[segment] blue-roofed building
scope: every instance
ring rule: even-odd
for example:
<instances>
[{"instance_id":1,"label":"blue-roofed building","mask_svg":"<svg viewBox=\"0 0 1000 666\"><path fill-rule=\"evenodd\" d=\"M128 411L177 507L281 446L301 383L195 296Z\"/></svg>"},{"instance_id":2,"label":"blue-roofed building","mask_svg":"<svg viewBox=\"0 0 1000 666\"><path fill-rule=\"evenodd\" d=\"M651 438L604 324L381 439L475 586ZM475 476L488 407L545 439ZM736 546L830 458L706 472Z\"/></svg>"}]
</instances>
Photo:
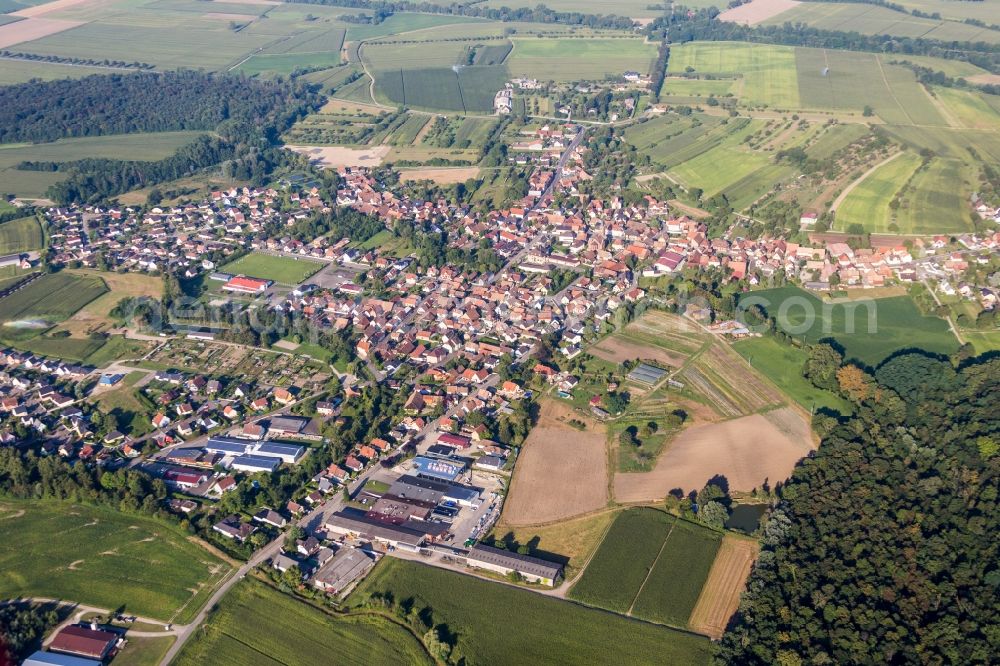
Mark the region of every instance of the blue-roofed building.
<instances>
[{"instance_id":1,"label":"blue-roofed building","mask_svg":"<svg viewBox=\"0 0 1000 666\"><path fill-rule=\"evenodd\" d=\"M207 452L214 453L219 453L225 455L243 455L249 453L251 448L255 446L254 442L236 438L228 437L210 437L204 448Z\"/></svg>"},{"instance_id":2,"label":"blue-roofed building","mask_svg":"<svg viewBox=\"0 0 1000 666\"><path fill-rule=\"evenodd\" d=\"M465 467L463 464L452 461L448 461L437 458L431 458L422 456L418 456L413 461L414 468L418 475L446 481L453 481L464 471Z\"/></svg>"},{"instance_id":3,"label":"blue-roofed building","mask_svg":"<svg viewBox=\"0 0 1000 666\"><path fill-rule=\"evenodd\" d=\"M116 384L121 381L124 377L124 375L119 373L106 373L101 375L99 382L99 385L104 386L112 386Z\"/></svg>"},{"instance_id":4,"label":"blue-roofed building","mask_svg":"<svg viewBox=\"0 0 1000 666\"><path fill-rule=\"evenodd\" d=\"M40 650L32 654L24 661L22 666L101 666L102 662L95 660L51 652L46 652Z\"/></svg>"},{"instance_id":5,"label":"blue-roofed building","mask_svg":"<svg viewBox=\"0 0 1000 666\"><path fill-rule=\"evenodd\" d=\"M253 473L262 471L271 472L275 471L281 464L281 459L276 457L271 457L251 455L240 455L235 458L231 464L231 469Z\"/></svg>"},{"instance_id":6,"label":"blue-roofed building","mask_svg":"<svg viewBox=\"0 0 1000 666\"><path fill-rule=\"evenodd\" d=\"M256 446L252 451L254 456L274 457L279 459L288 464L297 464L301 459L305 452L305 448L297 445L274 442L265 442Z\"/></svg>"}]
</instances>

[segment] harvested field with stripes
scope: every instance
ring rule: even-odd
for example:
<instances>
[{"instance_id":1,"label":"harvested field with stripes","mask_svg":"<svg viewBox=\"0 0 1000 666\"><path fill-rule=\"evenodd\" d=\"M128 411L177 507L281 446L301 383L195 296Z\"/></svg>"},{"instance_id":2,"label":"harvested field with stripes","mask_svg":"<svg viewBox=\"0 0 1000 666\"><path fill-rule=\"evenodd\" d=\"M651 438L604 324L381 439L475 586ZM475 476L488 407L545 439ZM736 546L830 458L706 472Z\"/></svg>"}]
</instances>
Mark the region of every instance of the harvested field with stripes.
<instances>
[{"instance_id":1,"label":"harvested field with stripes","mask_svg":"<svg viewBox=\"0 0 1000 666\"><path fill-rule=\"evenodd\" d=\"M704 634L716 640L721 638L730 619L738 607L740 596L755 560L759 552L759 544L752 540L727 534L723 539L704 586L690 617L689 624L692 631Z\"/></svg>"}]
</instances>

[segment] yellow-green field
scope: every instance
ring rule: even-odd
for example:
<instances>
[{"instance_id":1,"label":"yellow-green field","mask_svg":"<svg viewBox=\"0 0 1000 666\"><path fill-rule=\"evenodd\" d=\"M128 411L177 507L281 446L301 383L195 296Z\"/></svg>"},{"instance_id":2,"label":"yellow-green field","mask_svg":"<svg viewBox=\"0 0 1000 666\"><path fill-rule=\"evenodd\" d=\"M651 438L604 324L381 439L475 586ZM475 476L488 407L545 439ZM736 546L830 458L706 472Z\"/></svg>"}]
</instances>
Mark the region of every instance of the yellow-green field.
<instances>
[{"instance_id":1,"label":"yellow-green field","mask_svg":"<svg viewBox=\"0 0 1000 666\"><path fill-rule=\"evenodd\" d=\"M637 38L543 38L514 39L513 51L507 61L511 76L536 78L540 80L571 81L583 79L590 80L599 80L611 77L620 77L626 70L634 70L647 75L656 56L656 45Z\"/></svg>"}]
</instances>

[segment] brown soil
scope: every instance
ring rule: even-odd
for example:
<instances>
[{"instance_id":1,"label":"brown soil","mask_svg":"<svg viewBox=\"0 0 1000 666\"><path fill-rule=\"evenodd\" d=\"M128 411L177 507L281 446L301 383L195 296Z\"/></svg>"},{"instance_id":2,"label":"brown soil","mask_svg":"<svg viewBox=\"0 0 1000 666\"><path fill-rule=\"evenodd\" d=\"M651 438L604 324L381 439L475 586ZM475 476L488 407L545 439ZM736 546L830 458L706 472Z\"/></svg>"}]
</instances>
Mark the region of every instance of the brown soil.
<instances>
[{"instance_id":1,"label":"brown soil","mask_svg":"<svg viewBox=\"0 0 1000 666\"><path fill-rule=\"evenodd\" d=\"M681 367L685 359L682 355L672 355L661 349L641 344L630 342L617 337L609 337L588 350L592 355L614 363L621 363L625 361L636 359L657 361L675 367Z\"/></svg>"},{"instance_id":2,"label":"brown soil","mask_svg":"<svg viewBox=\"0 0 1000 666\"><path fill-rule=\"evenodd\" d=\"M595 511L606 506L608 501L608 474L604 427L574 413L568 405L546 399L542 404L540 421L532 430L519 456L502 516L503 523L511 527L546 524ZM581 432L564 423L571 418L587 421L587 429Z\"/></svg>"},{"instance_id":3,"label":"brown soil","mask_svg":"<svg viewBox=\"0 0 1000 666\"><path fill-rule=\"evenodd\" d=\"M381 146L362 149L358 149L335 146L316 146L286 145L287 148L304 155L320 166L332 168L343 166L379 166L390 150L388 146Z\"/></svg>"},{"instance_id":4,"label":"brown soil","mask_svg":"<svg viewBox=\"0 0 1000 666\"><path fill-rule=\"evenodd\" d=\"M689 622L691 630L704 634L715 640L721 638L730 619L738 607L740 597L753 564L759 551L759 545L752 540L726 535L723 540L696 605L692 612Z\"/></svg>"},{"instance_id":5,"label":"brown soil","mask_svg":"<svg viewBox=\"0 0 1000 666\"><path fill-rule=\"evenodd\" d=\"M4 48L21 43L35 40L74 28L83 24L82 22L39 18L25 18L27 19L0 26L0 48Z\"/></svg>"},{"instance_id":6,"label":"brown soil","mask_svg":"<svg viewBox=\"0 0 1000 666\"><path fill-rule=\"evenodd\" d=\"M685 492L700 489L715 475L723 475L728 481L731 492L749 492L767 482L771 484L787 479L796 463L814 447L807 423L799 411L792 408L783 408L764 414L755 414L718 423L695 426L682 431L669 445L650 472L616 474L614 480L615 501L630 503L661 501L673 488L682 488Z\"/></svg>"},{"instance_id":7,"label":"brown soil","mask_svg":"<svg viewBox=\"0 0 1000 666\"><path fill-rule=\"evenodd\" d=\"M723 21L735 22L747 25L756 25L793 8L800 3L795 0L751 0L753 1L721 13L718 18Z\"/></svg>"}]
</instances>

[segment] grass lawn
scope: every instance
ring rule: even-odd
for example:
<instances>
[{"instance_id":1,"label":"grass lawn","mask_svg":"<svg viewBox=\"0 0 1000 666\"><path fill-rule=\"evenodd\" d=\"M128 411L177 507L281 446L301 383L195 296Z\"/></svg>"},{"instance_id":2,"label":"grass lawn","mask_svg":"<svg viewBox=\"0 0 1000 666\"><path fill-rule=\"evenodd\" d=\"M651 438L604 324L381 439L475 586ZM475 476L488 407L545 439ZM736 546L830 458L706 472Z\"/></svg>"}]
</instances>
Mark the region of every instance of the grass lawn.
<instances>
[{"instance_id":1,"label":"grass lawn","mask_svg":"<svg viewBox=\"0 0 1000 666\"><path fill-rule=\"evenodd\" d=\"M587 604L597 606L621 613L627 612L632 605L675 520L673 516L658 510L645 508L634 508L619 514L581 577L570 590L569 597Z\"/></svg>"},{"instance_id":2,"label":"grass lawn","mask_svg":"<svg viewBox=\"0 0 1000 666\"><path fill-rule=\"evenodd\" d=\"M982 354L991 351L1000 351L1000 330L986 331L966 331L962 330L962 335L965 340L972 344L978 354Z\"/></svg>"},{"instance_id":3,"label":"grass lawn","mask_svg":"<svg viewBox=\"0 0 1000 666\"><path fill-rule=\"evenodd\" d=\"M723 534L684 520L677 520L665 542L652 570L635 602L632 612L636 617L680 627L686 626L704 585L722 540Z\"/></svg>"},{"instance_id":4,"label":"grass lawn","mask_svg":"<svg viewBox=\"0 0 1000 666\"><path fill-rule=\"evenodd\" d=\"M221 666L312 664L434 664L420 643L410 632L389 620L375 615L340 616L319 609L251 578L240 582L226 595L202 628L184 648L174 663L178 666L210 664Z\"/></svg>"},{"instance_id":5,"label":"grass lawn","mask_svg":"<svg viewBox=\"0 0 1000 666\"><path fill-rule=\"evenodd\" d=\"M873 367L895 351L907 348L918 348L937 353L950 354L958 348L958 343L943 319L921 315L909 296L902 296L832 305L797 287L784 287L751 292L743 297L742 304L751 296L769 312L778 316L779 324L789 335L811 344L825 338L832 338L844 347L846 358L858 360ZM786 301L784 317L778 312Z\"/></svg>"},{"instance_id":6,"label":"grass lawn","mask_svg":"<svg viewBox=\"0 0 1000 666\"><path fill-rule=\"evenodd\" d=\"M304 258L296 258L258 253L252 253L223 266L220 270L224 272L269 280L286 285L297 285L324 267L325 263Z\"/></svg>"},{"instance_id":7,"label":"grass lawn","mask_svg":"<svg viewBox=\"0 0 1000 666\"><path fill-rule=\"evenodd\" d=\"M115 666L157 666L176 639L172 636L168 636L156 638L128 636L128 645L114 657Z\"/></svg>"},{"instance_id":8,"label":"grass lawn","mask_svg":"<svg viewBox=\"0 0 1000 666\"><path fill-rule=\"evenodd\" d=\"M104 345L85 358L86 363L95 367L104 367L114 361L124 359L138 359L149 350L151 343L145 341L131 340L127 339L123 336L110 336Z\"/></svg>"},{"instance_id":9,"label":"grass lawn","mask_svg":"<svg viewBox=\"0 0 1000 666\"><path fill-rule=\"evenodd\" d=\"M770 336L741 340L732 345L734 350L749 360L754 368L769 378L797 403L810 411L825 407L847 415L852 411L849 403L830 391L817 388L802 375L804 365L808 356L807 352L800 348L782 344Z\"/></svg>"},{"instance_id":10,"label":"grass lawn","mask_svg":"<svg viewBox=\"0 0 1000 666\"><path fill-rule=\"evenodd\" d=\"M25 217L0 224L0 255L26 252L41 249L44 244L43 233L35 217Z\"/></svg>"},{"instance_id":11,"label":"grass lawn","mask_svg":"<svg viewBox=\"0 0 1000 666\"><path fill-rule=\"evenodd\" d=\"M628 664L708 664L711 657L711 644L707 639L630 619L508 586L412 562L387 557L350 597L348 603L361 604L374 592L391 592L396 600L413 599L415 608L429 607L435 624L445 624L449 633L458 636L453 658L456 663L481 664L508 664L515 654L521 664L543 664L618 663L626 655Z\"/></svg>"},{"instance_id":12,"label":"grass lawn","mask_svg":"<svg viewBox=\"0 0 1000 666\"><path fill-rule=\"evenodd\" d=\"M174 526L152 519L108 509L55 501L24 501L3 499L0 503L4 539L0 548L0 597L9 598L20 595L52 597L114 609L124 605L127 611L159 620L179 622L188 622L209 595L213 586L228 569L228 565L195 543Z\"/></svg>"}]
</instances>

